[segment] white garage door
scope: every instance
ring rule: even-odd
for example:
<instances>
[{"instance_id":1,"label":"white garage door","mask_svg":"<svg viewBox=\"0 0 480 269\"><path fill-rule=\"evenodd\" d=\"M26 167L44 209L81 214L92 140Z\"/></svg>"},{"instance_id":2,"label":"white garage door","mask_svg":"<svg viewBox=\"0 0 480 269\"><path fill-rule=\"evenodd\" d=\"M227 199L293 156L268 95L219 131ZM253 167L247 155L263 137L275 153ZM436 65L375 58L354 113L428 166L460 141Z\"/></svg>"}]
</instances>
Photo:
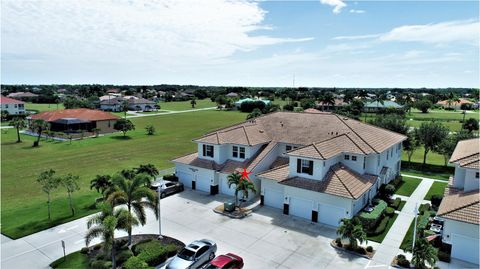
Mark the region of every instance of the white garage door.
<instances>
[{"instance_id":1,"label":"white garage door","mask_svg":"<svg viewBox=\"0 0 480 269\"><path fill-rule=\"evenodd\" d=\"M200 173L196 175L196 190L197 190L210 193L210 180L209 176L203 175Z\"/></svg>"},{"instance_id":2,"label":"white garage door","mask_svg":"<svg viewBox=\"0 0 480 269\"><path fill-rule=\"evenodd\" d=\"M235 185L232 185L230 189L228 185L228 180L227 176L222 176L220 180L220 193L232 196L234 196L235 190ZM240 193L239 194L240 196Z\"/></svg>"},{"instance_id":3,"label":"white garage door","mask_svg":"<svg viewBox=\"0 0 480 269\"><path fill-rule=\"evenodd\" d=\"M456 234L452 234L452 249L451 256L454 258L466 261L471 263L478 264L479 262L479 239L477 238L475 239Z\"/></svg>"},{"instance_id":4,"label":"white garage door","mask_svg":"<svg viewBox=\"0 0 480 269\"><path fill-rule=\"evenodd\" d=\"M265 189L264 192L264 205L276 208L283 209L283 194L282 192L270 189Z\"/></svg>"},{"instance_id":5,"label":"white garage door","mask_svg":"<svg viewBox=\"0 0 480 269\"><path fill-rule=\"evenodd\" d=\"M184 184L185 187L191 188L192 186L193 174L191 173L186 172L182 171L176 171L176 174L179 179L180 182Z\"/></svg>"},{"instance_id":6,"label":"white garage door","mask_svg":"<svg viewBox=\"0 0 480 269\"><path fill-rule=\"evenodd\" d=\"M312 210L312 206L313 202L309 200L305 200L300 198L295 197L291 197L290 199L289 210L289 215L291 215L311 220Z\"/></svg>"},{"instance_id":7,"label":"white garage door","mask_svg":"<svg viewBox=\"0 0 480 269\"><path fill-rule=\"evenodd\" d=\"M325 204L319 204L318 218L318 222L322 223L336 227L340 225L340 220L345 217L345 210L342 208L337 207Z\"/></svg>"}]
</instances>

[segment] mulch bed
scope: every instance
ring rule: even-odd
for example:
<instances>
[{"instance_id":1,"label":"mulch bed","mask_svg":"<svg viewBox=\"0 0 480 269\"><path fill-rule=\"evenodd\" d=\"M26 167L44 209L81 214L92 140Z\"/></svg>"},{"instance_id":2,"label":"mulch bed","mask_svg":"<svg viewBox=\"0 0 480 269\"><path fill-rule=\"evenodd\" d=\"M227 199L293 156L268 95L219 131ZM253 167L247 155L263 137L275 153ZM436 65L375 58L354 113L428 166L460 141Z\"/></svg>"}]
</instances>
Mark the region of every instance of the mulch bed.
<instances>
[{"instance_id":1,"label":"mulch bed","mask_svg":"<svg viewBox=\"0 0 480 269\"><path fill-rule=\"evenodd\" d=\"M374 252L366 252L366 254L364 255L359 253L355 251L349 250L342 246L342 247L337 246L335 240L332 240L330 244L333 248L350 253L358 256L363 257L367 259L371 259L374 255L375 254L375 250L372 251Z\"/></svg>"},{"instance_id":2,"label":"mulch bed","mask_svg":"<svg viewBox=\"0 0 480 269\"><path fill-rule=\"evenodd\" d=\"M222 204L213 209L214 212L220 214L227 216L231 218L237 219L241 219L245 217L250 214L251 214L252 210L249 209L239 208L237 206L233 212L230 212L224 211L224 205Z\"/></svg>"}]
</instances>

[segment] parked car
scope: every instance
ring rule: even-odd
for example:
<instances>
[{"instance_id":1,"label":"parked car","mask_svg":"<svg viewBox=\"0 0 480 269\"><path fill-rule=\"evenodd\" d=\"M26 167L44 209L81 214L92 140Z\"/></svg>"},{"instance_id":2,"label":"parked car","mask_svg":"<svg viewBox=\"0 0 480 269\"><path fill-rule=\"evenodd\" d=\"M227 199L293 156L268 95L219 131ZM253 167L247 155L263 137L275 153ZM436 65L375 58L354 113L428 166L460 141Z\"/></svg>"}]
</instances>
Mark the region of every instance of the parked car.
<instances>
[{"instance_id":1,"label":"parked car","mask_svg":"<svg viewBox=\"0 0 480 269\"><path fill-rule=\"evenodd\" d=\"M243 260L242 258L237 255L230 253L227 254L218 256L207 264L208 265L205 265L203 269L242 269L244 265Z\"/></svg>"},{"instance_id":2,"label":"parked car","mask_svg":"<svg viewBox=\"0 0 480 269\"><path fill-rule=\"evenodd\" d=\"M217 249L216 243L210 240L206 239L201 239L203 240L198 240L191 243L184 248L167 264L166 269L192 269L201 268L205 264L215 258L215 253Z\"/></svg>"},{"instance_id":3,"label":"parked car","mask_svg":"<svg viewBox=\"0 0 480 269\"><path fill-rule=\"evenodd\" d=\"M173 182L165 180L158 180L151 183L151 188L157 190L160 185L162 184L161 193L161 198L167 197L165 196L175 193L184 191L184 187L183 183L177 182Z\"/></svg>"}]
</instances>

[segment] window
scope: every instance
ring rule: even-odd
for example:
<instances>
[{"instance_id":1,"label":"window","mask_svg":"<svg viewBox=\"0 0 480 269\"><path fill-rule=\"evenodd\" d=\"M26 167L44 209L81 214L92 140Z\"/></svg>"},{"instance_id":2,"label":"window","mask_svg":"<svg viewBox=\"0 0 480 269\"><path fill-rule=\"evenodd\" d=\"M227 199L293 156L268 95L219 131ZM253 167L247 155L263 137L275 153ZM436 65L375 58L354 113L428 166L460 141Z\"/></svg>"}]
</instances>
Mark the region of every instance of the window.
<instances>
[{"instance_id":1,"label":"window","mask_svg":"<svg viewBox=\"0 0 480 269\"><path fill-rule=\"evenodd\" d=\"M350 160L350 155L344 155L344 159L346 160Z\"/></svg>"},{"instance_id":2,"label":"window","mask_svg":"<svg viewBox=\"0 0 480 269\"><path fill-rule=\"evenodd\" d=\"M195 256L197 258L201 257L208 249L208 246L204 246L198 250Z\"/></svg>"},{"instance_id":3,"label":"window","mask_svg":"<svg viewBox=\"0 0 480 269\"><path fill-rule=\"evenodd\" d=\"M475 177L478 178L480 177L480 173L478 172L476 172Z\"/></svg>"},{"instance_id":4,"label":"window","mask_svg":"<svg viewBox=\"0 0 480 269\"><path fill-rule=\"evenodd\" d=\"M211 145L203 145L203 156L209 157L213 158L214 156L214 147Z\"/></svg>"},{"instance_id":5,"label":"window","mask_svg":"<svg viewBox=\"0 0 480 269\"><path fill-rule=\"evenodd\" d=\"M363 161L364 159L363 164L363 169L367 168L366 167L366 159L364 156Z\"/></svg>"},{"instance_id":6,"label":"window","mask_svg":"<svg viewBox=\"0 0 480 269\"><path fill-rule=\"evenodd\" d=\"M387 161L389 158L389 151L387 151L386 158Z\"/></svg>"},{"instance_id":7,"label":"window","mask_svg":"<svg viewBox=\"0 0 480 269\"><path fill-rule=\"evenodd\" d=\"M233 146L232 151L232 157L237 158L238 158L238 148L237 146Z\"/></svg>"},{"instance_id":8,"label":"window","mask_svg":"<svg viewBox=\"0 0 480 269\"><path fill-rule=\"evenodd\" d=\"M292 150L292 146L290 145L286 145L286 151L288 151Z\"/></svg>"},{"instance_id":9,"label":"window","mask_svg":"<svg viewBox=\"0 0 480 269\"><path fill-rule=\"evenodd\" d=\"M17 108L17 104L14 104L14 107Z\"/></svg>"},{"instance_id":10,"label":"window","mask_svg":"<svg viewBox=\"0 0 480 269\"><path fill-rule=\"evenodd\" d=\"M306 174L313 175L313 161L302 159L297 159L297 173L302 173Z\"/></svg>"},{"instance_id":11,"label":"window","mask_svg":"<svg viewBox=\"0 0 480 269\"><path fill-rule=\"evenodd\" d=\"M380 166L380 163L381 155L377 155L377 166Z\"/></svg>"},{"instance_id":12,"label":"window","mask_svg":"<svg viewBox=\"0 0 480 269\"><path fill-rule=\"evenodd\" d=\"M5 104L5 108L8 108L8 104Z\"/></svg>"},{"instance_id":13,"label":"window","mask_svg":"<svg viewBox=\"0 0 480 269\"><path fill-rule=\"evenodd\" d=\"M352 156L351 160L353 161L357 161L357 156Z\"/></svg>"},{"instance_id":14,"label":"window","mask_svg":"<svg viewBox=\"0 0 480 269\"><path fill-rule=\"evenodd\" d=\"M245 147L240 147L240 157L241 159L245 159Z\"/></svg>"}]
</instances>

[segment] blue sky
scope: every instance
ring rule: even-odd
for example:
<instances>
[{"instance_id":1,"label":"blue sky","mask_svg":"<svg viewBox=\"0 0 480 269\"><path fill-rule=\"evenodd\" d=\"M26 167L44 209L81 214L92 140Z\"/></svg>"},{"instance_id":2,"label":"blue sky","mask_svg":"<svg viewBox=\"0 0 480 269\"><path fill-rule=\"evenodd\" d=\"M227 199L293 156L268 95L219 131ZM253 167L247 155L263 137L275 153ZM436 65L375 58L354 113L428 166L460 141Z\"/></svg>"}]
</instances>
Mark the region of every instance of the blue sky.
<instances>
[{"instance_id":1,"label":"blue sky","mask_svg":"<svg viewBox=\"0 0 480 269\"><path fill-rule=\"evenodd\" d=\"M295 86L344 87L479 87L479 1L353 1L331 0L307 1L263 1L257 2L214 0L158 1L87 0L81 1L21 1L7 0L2 2L1 81L6 84L97 83L120 84L167 84L230 85L290 87L295 75Z\"/></svg>"}]
</instances>

